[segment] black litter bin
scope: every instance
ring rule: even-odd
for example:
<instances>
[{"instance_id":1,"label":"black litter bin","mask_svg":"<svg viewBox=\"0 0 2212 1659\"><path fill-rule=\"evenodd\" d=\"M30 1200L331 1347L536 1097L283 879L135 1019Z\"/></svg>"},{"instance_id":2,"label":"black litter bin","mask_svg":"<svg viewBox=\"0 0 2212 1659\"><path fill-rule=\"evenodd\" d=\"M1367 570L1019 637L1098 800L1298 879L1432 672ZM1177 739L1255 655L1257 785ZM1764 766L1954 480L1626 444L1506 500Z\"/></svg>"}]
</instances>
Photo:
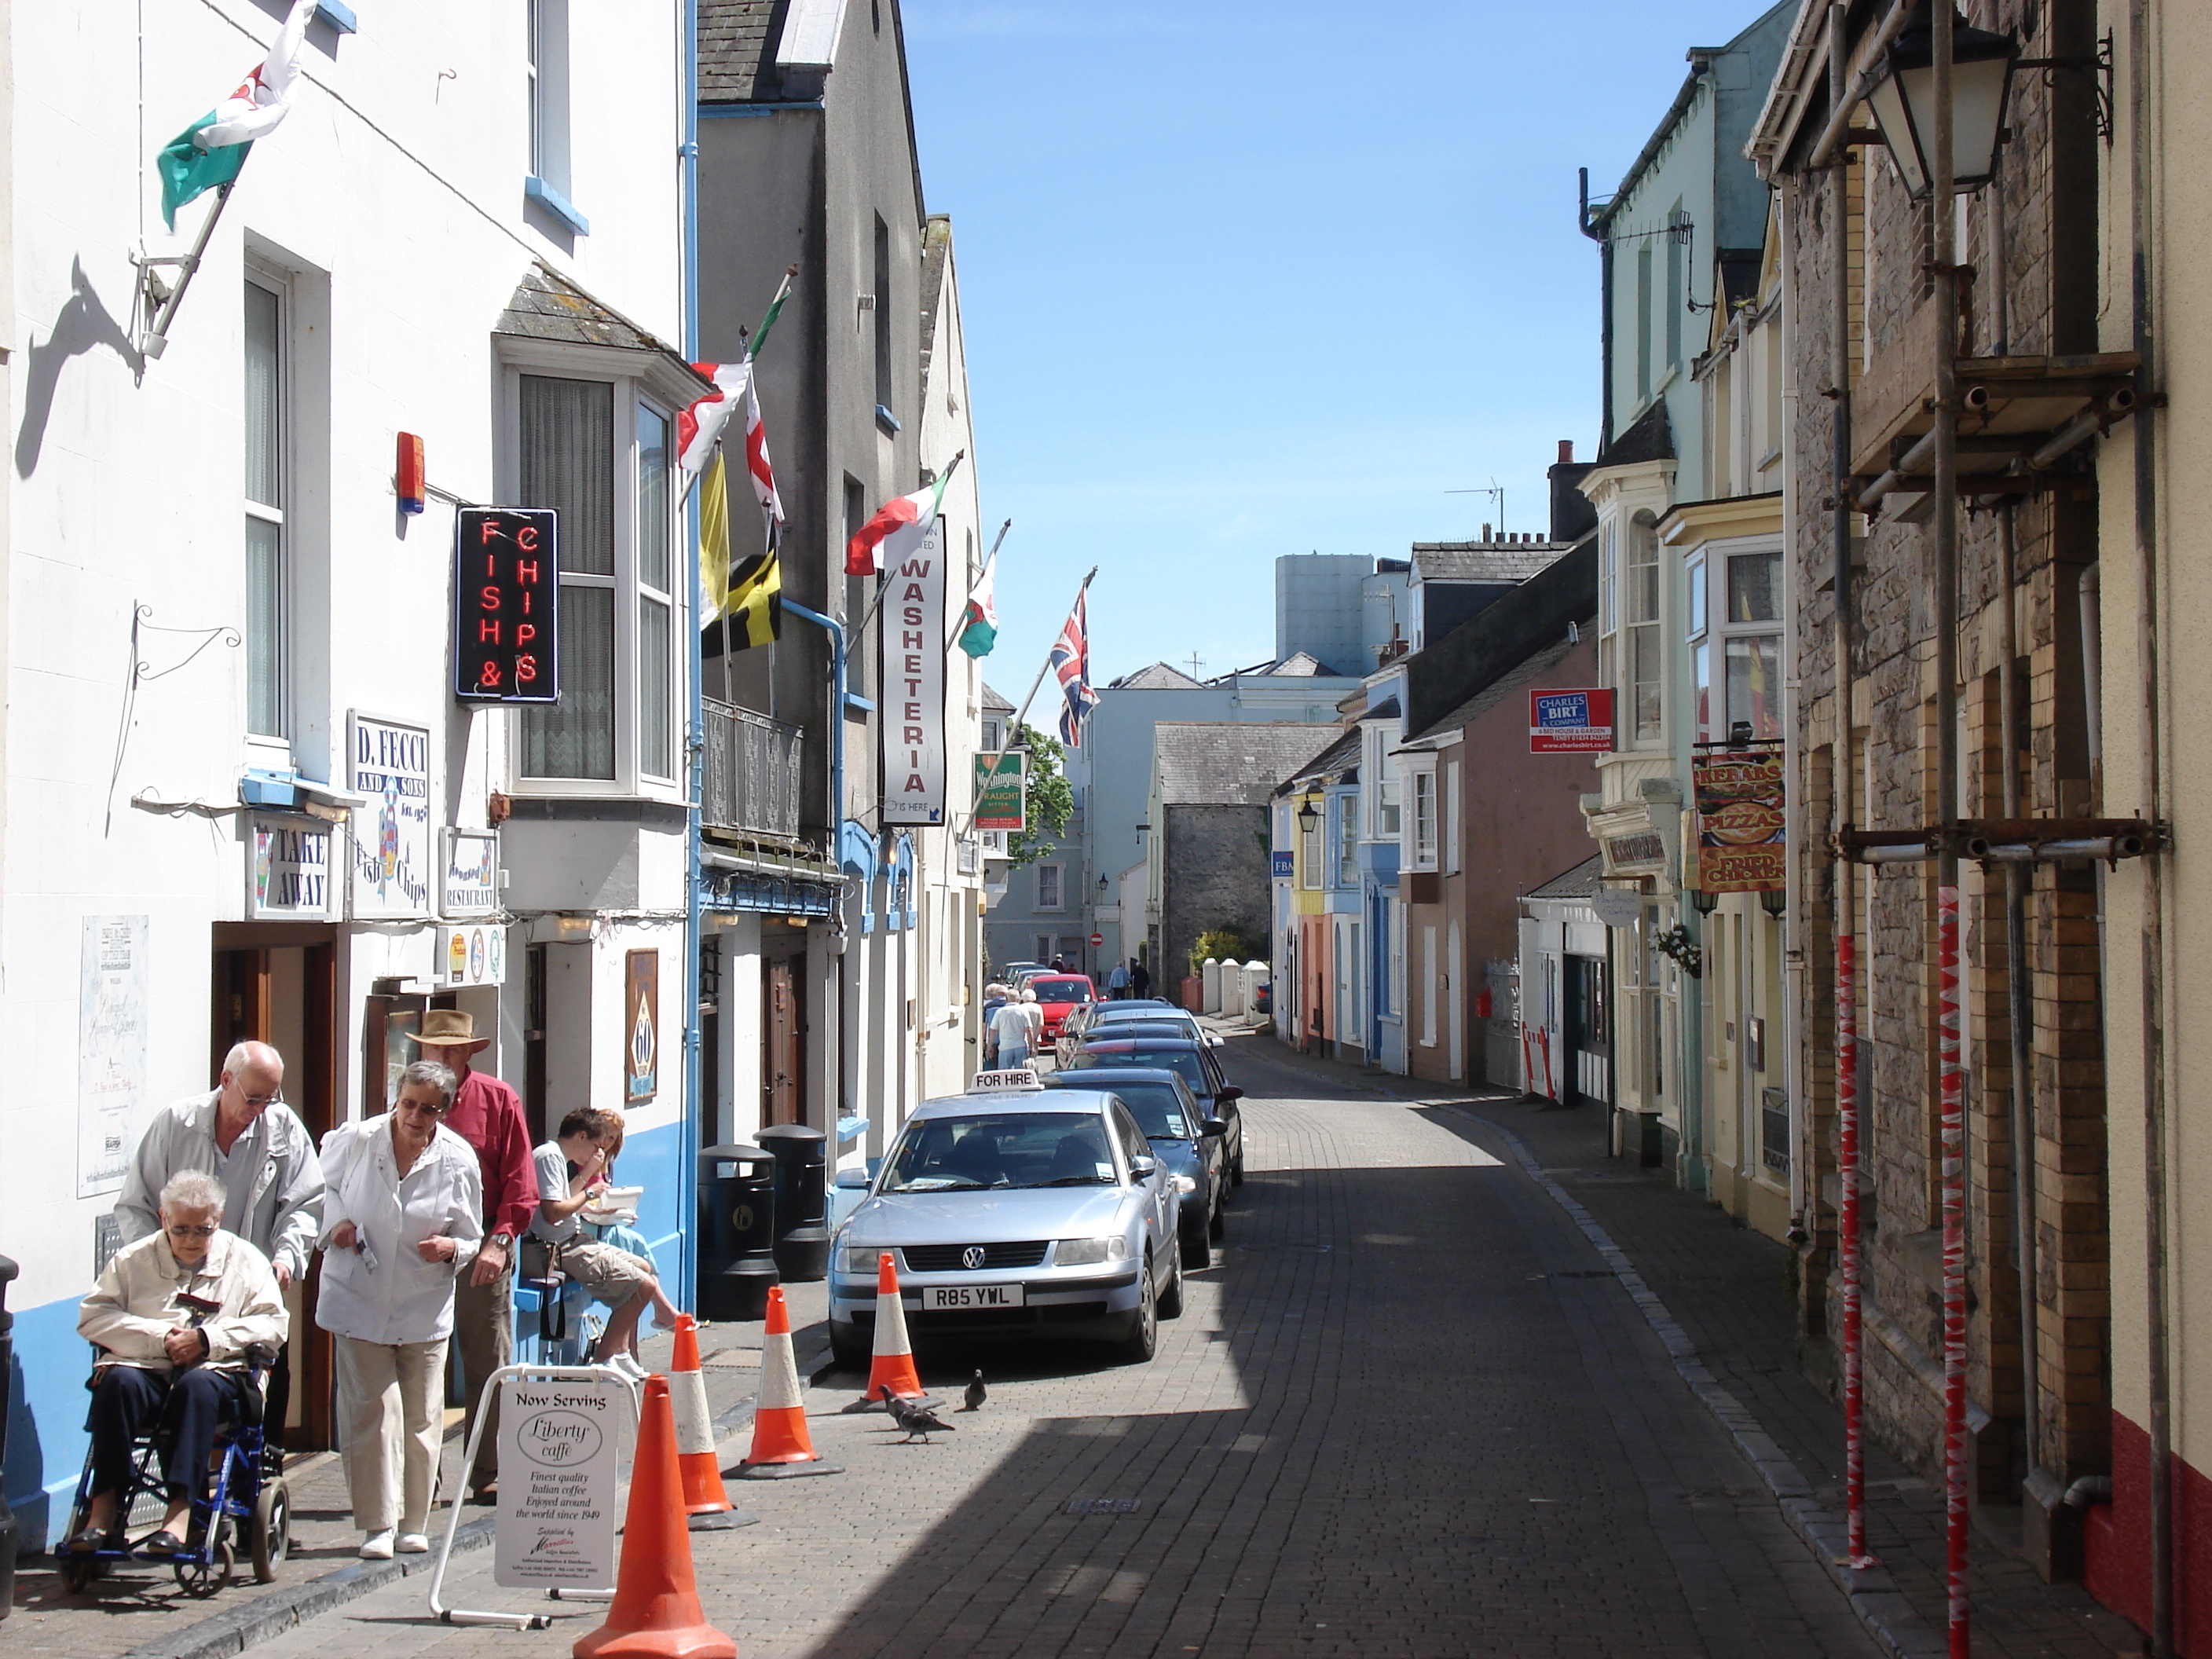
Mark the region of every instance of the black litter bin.
<instances>
[{"instance_id":1,"label":"black litter bin","mask_svg":"<svg viewBox=\"0 0 2212 1659\"><path fill-rule=\"evenodd\" d=\"M699 1189L701 1249L695 1303L700 1318L709 1321L757 1321L764 1319L769 1290L780 1281L774 1250L775 1162L762 1146L729 1143L702 1151Z\"/></svg>"},{"instance_id":2,"label":"black litter bin","mask_svg":"<svg viewBox=\"0 0 2212 1659\"><path fill-rule=\"evenodd\" d=\"M762 1129L758 1139L775 1158L775 1261L784 1282L817 1282L826 1278L830 1241L826 1223L826 1137L822 1130L804 1125L784 1124Z\"/></svg>"}]
</instances>

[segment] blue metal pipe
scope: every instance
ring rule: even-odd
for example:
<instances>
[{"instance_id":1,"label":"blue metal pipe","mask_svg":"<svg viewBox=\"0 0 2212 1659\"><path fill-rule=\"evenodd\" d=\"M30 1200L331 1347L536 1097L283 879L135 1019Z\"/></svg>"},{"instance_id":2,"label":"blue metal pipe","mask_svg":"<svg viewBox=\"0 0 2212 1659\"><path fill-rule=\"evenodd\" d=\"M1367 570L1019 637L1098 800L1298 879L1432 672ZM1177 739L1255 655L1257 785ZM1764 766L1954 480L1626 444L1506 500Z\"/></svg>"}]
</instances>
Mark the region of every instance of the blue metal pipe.
<instances>
[{"instance_id":1,"label":"blue metal pipe","mask_svg":"<svg viewBox=\"0 0 2212 1659\"><path fill-rule=\"evenodd\" d=\"M688 538L692 553L688 739L687 883L684 982L685 1003L684 1124L678 1163L679 1268L674 1297L684 1308L695 1309L700 1242L696 1237L698 1152L714 1139L706 1130L700 1002L704 902L702 811L704 775L702 581L698 562L698 504L695 495L685 512ZM697 0L682 0L684 38L679 81L684 137L681 151L683 324L685 356L696 361L699 354L699 301L697 92L698 36Z\"/></svg>"},{"instance_id":2,"label":"blue metal pipe","mask_svg":"<svg viewBox=\"0 0 2212 1659\"><path fill-rule=\"evenodd\" d=\"M848 684L847 633L842 623L785 597L781 602L783 613L817 625L829 634L833 654L832 676L834 688L830 710L830 737L831 797L829 823L831 833L830 855L834 860L840 856L839 842L845 813L845 710L848 698Z\"/></svg>"}]
</instances>

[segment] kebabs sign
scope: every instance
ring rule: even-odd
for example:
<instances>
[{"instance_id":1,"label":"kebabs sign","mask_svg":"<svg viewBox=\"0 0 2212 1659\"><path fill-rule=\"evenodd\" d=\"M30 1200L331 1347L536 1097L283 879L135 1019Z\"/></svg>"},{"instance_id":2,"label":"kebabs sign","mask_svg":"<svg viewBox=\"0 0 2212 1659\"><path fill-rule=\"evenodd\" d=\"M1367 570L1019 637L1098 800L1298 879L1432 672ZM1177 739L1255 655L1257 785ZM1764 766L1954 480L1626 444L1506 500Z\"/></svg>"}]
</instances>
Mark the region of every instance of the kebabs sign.
<instances>
[{"instance_id":1,"label":"kebabs sign","mask_svg":"<svg viewBox=\"0 0 2212 1659\"><path fill-rule=\"evenodd\" d=\"M458 512L455 577L454 695L463 701L548 704L557 698L557 514L554 510L465 507Z\"/></svg>"},{"instance_id":2,"label":"kebabs sign","mask_svg":"<svg viewBox=\"0 0 2212 1659\"><path fill-rule=\"evenodd\" d=\"M1693 757L1692 779L1698 830L1696 889L1709 893L1780 891L1787 886L1785 787L1783 751L1778 744L1770 750L1714 750Z\"/></svg>"}]
</instances>

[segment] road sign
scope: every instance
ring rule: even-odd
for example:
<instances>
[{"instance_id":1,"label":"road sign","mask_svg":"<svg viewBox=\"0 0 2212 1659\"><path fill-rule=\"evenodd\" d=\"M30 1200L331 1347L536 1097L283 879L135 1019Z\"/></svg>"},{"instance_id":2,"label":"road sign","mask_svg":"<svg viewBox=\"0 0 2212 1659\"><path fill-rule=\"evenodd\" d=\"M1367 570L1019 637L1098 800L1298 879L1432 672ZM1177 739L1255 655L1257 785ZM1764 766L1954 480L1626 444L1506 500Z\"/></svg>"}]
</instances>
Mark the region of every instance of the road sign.
<instances>
[{"instance_id":1,"label":"road sign","mask_svg":"<svg viewBox=\"0 0 2212 1659\"><path fill-rule=\"evenodd\" d=\"M1095 932L1090 936L1089 944L1094 949L1103 947L1104 941L1103 933Z\"/></svg>"},{"instance_id":2,"label":"road sign","mask_svg":"<svg viewBox=\"0 0 2212 1659\"><path fill-rule=\"evenodd\" d=\"M1613 692L1608 688L1530 690L1530 753L1609 752L1613 747Z\"/></svg>"}]
</instances>

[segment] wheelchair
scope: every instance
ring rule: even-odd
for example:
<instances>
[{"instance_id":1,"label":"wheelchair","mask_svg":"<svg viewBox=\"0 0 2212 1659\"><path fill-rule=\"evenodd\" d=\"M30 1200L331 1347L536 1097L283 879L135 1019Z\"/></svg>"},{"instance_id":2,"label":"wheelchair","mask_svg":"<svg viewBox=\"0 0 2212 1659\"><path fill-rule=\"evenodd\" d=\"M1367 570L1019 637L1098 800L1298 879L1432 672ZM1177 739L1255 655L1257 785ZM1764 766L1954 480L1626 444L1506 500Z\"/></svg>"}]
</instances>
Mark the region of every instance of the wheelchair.
<instances>
[{"instance_id":1,"label":"wheelchair","mask_svg":"<svg viewBox=\"0 0 2212 1659\"><path fill-rule=\"evenodd\" d=\"M193 1503L185 1549L165 1558L139 1555L129 1540L152 1535L167 1507L161 1429L139 1437L131 1446L130 1476L117 1501L125 1547L84 1553L60 1550L58 1571L66 1589L76 1594L121 1563L169 1562L179 1589L194 1599L211 1596L232 1581L241 1549L249 1558L256 1582L272 1583L290 1544L292 1506L279 1449L265 1444L260 1416L265 1376L274 1357L257 1347L248 1373L252 1384L243 1420L218 1430L210 1460L211 1477ZM88 1448L63 1538L75 1538L88 1522L94 1470Z\"/></svg>"}]
</instances>

